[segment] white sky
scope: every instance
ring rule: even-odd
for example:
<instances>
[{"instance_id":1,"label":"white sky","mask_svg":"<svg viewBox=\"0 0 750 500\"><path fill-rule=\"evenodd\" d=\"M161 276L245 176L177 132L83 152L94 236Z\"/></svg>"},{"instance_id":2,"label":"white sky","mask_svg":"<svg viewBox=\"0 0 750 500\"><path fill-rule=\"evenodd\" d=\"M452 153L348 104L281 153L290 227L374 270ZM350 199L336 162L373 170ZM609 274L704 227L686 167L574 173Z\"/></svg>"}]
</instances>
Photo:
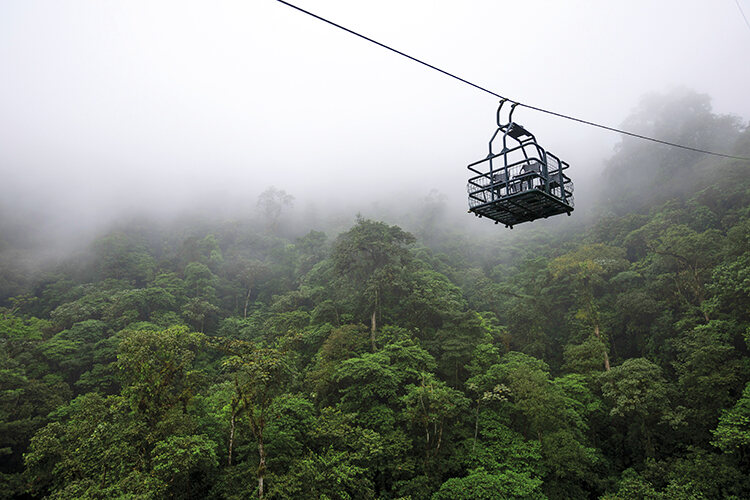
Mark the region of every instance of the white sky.
<instances>
[{"instance_id":1,"label":"white sky","mask_svg":"<svg viewBox=\"0 0 750 500\"><path fill-rule=\"evenodd\" d=\"M64 215L83 221L137 208L160 210L228 204L244 199L253 207L257 194L271 184L289 191L302 207L309 200L325 205L344 199L373 202L412 190L420 199L434 187L449 195L452 210L465 211L466 164L485 156L497 99L324 24L272 0L200 2L180 1L4 1L0 2L0 168L2 197L31 204L50 217ZM750 117L750 33L733 0L581 1L295 0L298 5L514 99L609 125L619 126L644 93L684 86L712 95L715 112ZM514 117L534 132L542 145L570 163L573 181L590 182L619 137L521 108ZM739 1L750 15L750 0Z\"/></svg>"}]
</instances>

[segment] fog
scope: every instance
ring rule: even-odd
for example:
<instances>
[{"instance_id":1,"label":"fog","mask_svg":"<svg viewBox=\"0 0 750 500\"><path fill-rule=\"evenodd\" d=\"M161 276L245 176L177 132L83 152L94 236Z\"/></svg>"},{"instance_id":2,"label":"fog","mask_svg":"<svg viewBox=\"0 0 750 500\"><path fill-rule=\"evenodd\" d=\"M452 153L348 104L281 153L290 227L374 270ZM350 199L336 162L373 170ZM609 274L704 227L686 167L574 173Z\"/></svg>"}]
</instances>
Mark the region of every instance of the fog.
<instances>
[{"instance_id":1,"label":"fog","mask_svg":"<svg viewBox=\"0 0 750 500\"><path fill-rule=\"evenodd\" d=\"M485 156L494 125L495 98L271 0L204 2L91 2L6 0L0 4L0 165L2 217L17 226L53 237L52 246L64 235L84 235L119 218L135 215L174 216L184 213L229 216L255 211L257 196L271 185L294 195L296 214L312 224L326 214L352 221L357 211L371 217L414 209L429 195L444 197L444 211L472 231L507 231L466 214L466 165ZM621 124L645 93L684 86L712 96L714 112L750 118L750 33L734 1L587 2L529 1L388 1L298 0L298 5L518 101L613 126ZM604 163L620 139L618 135L521 108L513 117L532 131L543 146L570 163L580 213L592 205ZM555 218L561 225L575 224L578 209L572 218Z\"/></svg>"}]
</instances>

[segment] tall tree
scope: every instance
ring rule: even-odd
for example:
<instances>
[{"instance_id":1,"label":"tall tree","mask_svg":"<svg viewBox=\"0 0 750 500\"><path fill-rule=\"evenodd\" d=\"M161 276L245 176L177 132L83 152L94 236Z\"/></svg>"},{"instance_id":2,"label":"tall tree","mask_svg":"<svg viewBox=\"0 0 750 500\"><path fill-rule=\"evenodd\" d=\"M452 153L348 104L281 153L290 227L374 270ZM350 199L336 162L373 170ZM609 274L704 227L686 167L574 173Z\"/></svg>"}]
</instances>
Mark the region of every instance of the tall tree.
<instances>
[{"instance_id":1,"label":"tall tree","mask_svg":"<svg viewBox=\"0 0 750 500\"><path fill-rule=\"evenodd\" d=\"M391 295L404 286L402 280L404 272L410 261L410 255L406 246L414 241L414 237L397 226L389 226L381 222L376 222L359 217L353 228L339 236L334 245L332 256L335 272L342 290L346 293L355 296L360 307L366 307L369 311L371 329L370 333L372 351L376 350L377 317L384 303L388 303L395 299Z\"/></svg>"},{"instance_id":2,"label":"tall tree","mask_svg":"<svg viewBox=\"0 0 750 500\"><path fill-rule=\"evenodd\" d=\"M599 303L597 298L608 277L627 268L628 264L621 249L600 244L582 246L575 250L552 261L550 267L553 277L559 280L563 280L572 290L577 301L578 310L576 316L590 324L594 335L605 347L602 351L605 372L610 370L610 362L605 340L602 334L602 323Z\"/></svg>"},{"instance_id":3,"label":"tall tree","mask_svg":"<svg viewBox=\"0 0 750 500\"><path fill-rule=\"evenodd\" d=\"M249 342L233 341L225 347L233 354L223 363L233 370L234 388L243 410L244 416L256 441L258 454L257 479L258 483L257 494L260 499L264 498L267 456L265 437L269 409L276 397L284 393L290 372L290 367L285 357L285 351L271 347L263 347Z\"/></svg>"},{"instance_id":4,"label":"tall tree","mask_svg":"<svg viewBox=\"0 0 750 500\"><path fill-rule=\"evenodd\" d=\"M643 358L632 358L603 375L602 394L610 406L610 414L617 422L625 427L626 437L632 444L628 448L634 452L643 454L639 459L656 457L657 448L655 440L658 436L656 427L666 422L671 411L670 387L658 366Z\"/></svg>"},{"instance_id":5,"label":"tall tree","mask_svg":"<svg viewBox=\"0 0 750 500\"><path fill-rule=\"evenodd\" d=\"M423 373L419 384L411 384L406 387L406 394L401 398L405 408L404 412L409 421L423 433L424 465L425 475L429 477L433 473L432 466L437 459L443 445L444 429L450 422L469 406L469 401L460 391L450 388L443 382L431 375Z\"/></svg>"},{"instance_id":6,"label":"tall tree","mask_svg":"<svg viewBox=\"0 0 750 500\"><path fill-rule=\"evenodd\" d=\"M261 193L258 198L257 205L265 218L267 227L270 232L275 232L278 227L279 220L284 210L292 207L295 198L282 189L271 186Z\"/></svg>"}]
</instances>

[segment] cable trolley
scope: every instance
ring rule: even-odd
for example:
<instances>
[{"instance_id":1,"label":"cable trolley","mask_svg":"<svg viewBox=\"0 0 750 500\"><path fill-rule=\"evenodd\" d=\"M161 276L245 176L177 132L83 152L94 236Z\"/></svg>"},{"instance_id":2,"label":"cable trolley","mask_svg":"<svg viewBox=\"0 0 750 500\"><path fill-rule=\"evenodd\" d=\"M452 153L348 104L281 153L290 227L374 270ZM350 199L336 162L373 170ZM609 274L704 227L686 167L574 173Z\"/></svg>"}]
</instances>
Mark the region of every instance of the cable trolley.
<instances>
[{"instance_id":1,"label":"cable trolley","mask_svg":"<svg viewBox=\"0 0 750 500\"><path fill-rule=\"evenodd\" d=\"M574 208L573 183L564 172L570 165L537 144L536 139L527 129L511 120L517 103L511 101L507 122L501 123L501 111L508 99L502 99L497 110L497 128L489 142L489 155L485 158L467 166L475 175L468 180L468 192L469 212L473 212L476 216L489 218L510 228L517 224L564 213L570 215ZM502 151L493 153L493 143L502 137Z\"/></svg>"}]
</instances>

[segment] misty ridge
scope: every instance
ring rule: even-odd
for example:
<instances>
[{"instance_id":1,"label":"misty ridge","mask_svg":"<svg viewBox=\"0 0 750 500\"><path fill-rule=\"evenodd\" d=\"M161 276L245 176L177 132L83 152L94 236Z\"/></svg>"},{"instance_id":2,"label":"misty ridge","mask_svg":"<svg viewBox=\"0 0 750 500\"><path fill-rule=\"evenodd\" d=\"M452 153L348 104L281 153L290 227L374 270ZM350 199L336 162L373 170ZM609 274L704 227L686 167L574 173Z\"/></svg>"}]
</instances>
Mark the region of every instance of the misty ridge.
<instances>
[{"instance_id":1,"label":"misty ridge","mask_svg":"<svg viewBox=\"0 0 750 500\"><path fill-rule=\"evenodd\" d=\"M109 232L143 230L157 238L160 232L189 231L194 228L236 224L292 240L312 230L325 232L331 238L348 229L357 215L399 225L419 236L425 244L439 244L445 236L465 238L486 246L509 244L513 238L545 234L563 235L582 229L603 216L642 211L669 199L682 197L722 179L744 174L743 165L720 167L729 170L717 175L717 162L698 153L646 143L624 136L609 157L591 159L588 152L568 158L576 188L576 209L572 218L559 217L522 225L513 234L467 215L464 184L450 187L433 173L407 186L395 176L389 184L369 186L362 183L353 188L331 186L319 192L314 189L294 191L280 183L263 186L250 179L243 183L230 182L218 189L201 185L183 185L177 193L169 183L153 184L144 179L142 185L114 195L120 188L95 177L73 184L60 177L54 192L36 192L25 187L23 170L4 179L0 204L0 246L6 253L21 250L22 260L33 265L65 258L72 253L84 251L93 240ZM681 87L662 93L646 94L622 125L627 130L690 146L742 155L747 149L746 126L738 116L713 114L709 97ZM450 167L468 178L464 164ZM476 155L466 159L466 164L484 154L478 146ZM541 138L542 145L554 142L554 137ZM91 197L91 193L101 190L105 196Z\"/></svg>"}]
</instances>

